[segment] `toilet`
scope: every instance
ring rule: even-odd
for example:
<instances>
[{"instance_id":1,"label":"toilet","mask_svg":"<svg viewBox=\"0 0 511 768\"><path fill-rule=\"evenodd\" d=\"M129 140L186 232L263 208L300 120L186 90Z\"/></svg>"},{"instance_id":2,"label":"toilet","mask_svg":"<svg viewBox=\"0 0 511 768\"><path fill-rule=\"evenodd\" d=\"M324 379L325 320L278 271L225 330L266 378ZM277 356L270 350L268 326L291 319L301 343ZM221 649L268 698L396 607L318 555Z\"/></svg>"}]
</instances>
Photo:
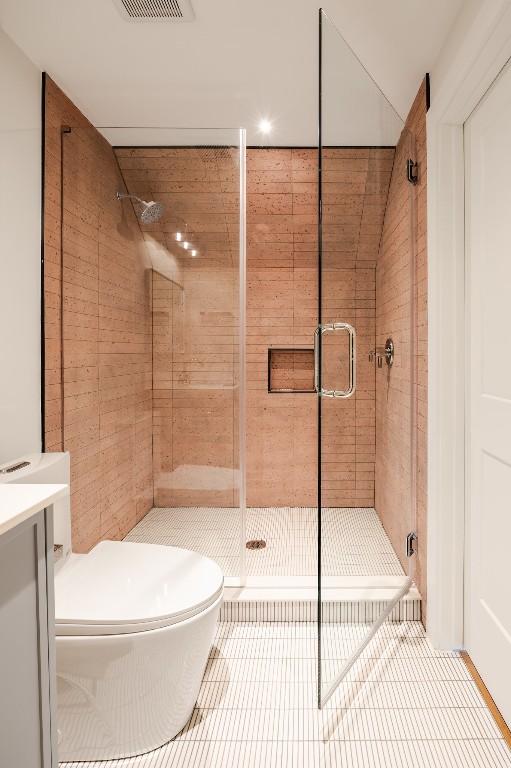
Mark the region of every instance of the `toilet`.
<instances>
[{"instance_id":1,"label":"toilet","mask_svg":"<svg viewBox=\"0 0 511 768\"><path fill-rule=\"evenodd\" d=\"M91 761L129 757L155 749L175 737L185 725L193 711L215 632L223 596L223 573L215 562L197 553L174 547L118 541L101 541L86 555L71 553L70 505L68 497L54 507L56 651L59 761ZM69 482L69 455L65 453L27 455L16 462L28 464L1 478L3 482Z\"/></svg>"}]
</instances>

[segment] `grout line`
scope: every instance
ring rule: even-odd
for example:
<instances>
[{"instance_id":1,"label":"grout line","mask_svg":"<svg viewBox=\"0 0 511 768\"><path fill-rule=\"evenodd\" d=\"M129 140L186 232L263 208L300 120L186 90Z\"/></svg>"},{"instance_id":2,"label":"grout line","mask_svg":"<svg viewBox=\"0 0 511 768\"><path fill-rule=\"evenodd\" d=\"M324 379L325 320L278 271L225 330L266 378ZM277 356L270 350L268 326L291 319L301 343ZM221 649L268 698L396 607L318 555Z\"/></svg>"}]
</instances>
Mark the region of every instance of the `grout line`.
<instances>
[{"instance_id":1,"label":"grout line","mask_svg":"<svg viewBox=\"0 0 511 768\"><path fill-rule=\"evenodd\" d=\"M289 768L301 766L337 768L404 768L414 764L419 768L443 768L447 766L511 768L511 754L459 652L434 651L420 622L413 621L383 626L372 647L374 658L362 658L353 677L344 681L327 708L321 713L315 705L315 625L298 623L260 624L219 623L197 702L186 725L176 738L149 753L132 758L62 764L62 768L220 768L233 765L261 768ZM356 642L360 627L355 624L329 628L328 637L330 651L347 642ZM310 652L311 658L303 658L303 652Z\"/></svg>"}]
</instances>

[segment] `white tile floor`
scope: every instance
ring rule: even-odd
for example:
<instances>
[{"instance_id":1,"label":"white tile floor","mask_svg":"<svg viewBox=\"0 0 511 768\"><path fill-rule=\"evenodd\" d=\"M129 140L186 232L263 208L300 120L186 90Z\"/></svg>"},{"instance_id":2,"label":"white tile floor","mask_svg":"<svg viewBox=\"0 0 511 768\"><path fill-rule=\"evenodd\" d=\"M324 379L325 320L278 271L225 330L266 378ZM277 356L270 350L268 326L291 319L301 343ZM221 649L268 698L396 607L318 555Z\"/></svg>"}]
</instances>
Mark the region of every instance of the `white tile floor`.
<instances>
[{"instance_id":1,"label":"white tile floor","mask_svg":"<svg viewBox=\"0 0 511 768\"><path fill-rule=\"evenodd\" d=\"M323 712L316 709L316 627L312 623L219 624L196 707L187 726L175 740L147 755L129 759L96 763L66 764L66 768L272 768L451 768L511 768L511 755L461 658L456 653L434 652L419 622L386 623ZM325 627L326 666L333 670L347 657L357 639L367 629L363 624Z\"/></svg>"},{"instance_id":2,"label":"white tile floor","mask_svg":"<svg viewBox=\"0 0 511 768\"><path fill-rule=\"evenodd\" d=\"M153 508L126 537L129 541L157 543L185 547L207 555L218 562L226 576L237 576L240 572L240 537L241 523L239 510L230 508L180 507L178 508ZM317 576L317 510L313 508L272 507L268 508L248 508L246 517L247 539L265 539L267 548L256 550L246 550L248 576ZM371 576L403 575L403 570L375 510L371 508L327 508L322 512L322 571L324 576L364 575Z\"/></svg>"}]
</instances>

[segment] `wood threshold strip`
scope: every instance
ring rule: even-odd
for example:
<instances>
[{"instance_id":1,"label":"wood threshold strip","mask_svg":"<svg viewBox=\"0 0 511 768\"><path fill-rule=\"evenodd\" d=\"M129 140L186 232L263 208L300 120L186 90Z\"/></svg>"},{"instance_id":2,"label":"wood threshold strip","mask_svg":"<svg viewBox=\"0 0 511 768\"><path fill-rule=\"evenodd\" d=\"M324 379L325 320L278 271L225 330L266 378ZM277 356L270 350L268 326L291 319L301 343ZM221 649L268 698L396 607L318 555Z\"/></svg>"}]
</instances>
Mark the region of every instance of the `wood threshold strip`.
<instances>
[{"instance_id":1,"label":"wood threshold strip","mask_svg":"<svg viewBox=\"0 0 511 768\"><path fill-rule=\"evenodd\" d=\"M469 655L466 651L461 651L461 656L468 670L484 700L488 708L508 747L511 748L511 731L496 705Z\"/></svg>"}]
</instances>

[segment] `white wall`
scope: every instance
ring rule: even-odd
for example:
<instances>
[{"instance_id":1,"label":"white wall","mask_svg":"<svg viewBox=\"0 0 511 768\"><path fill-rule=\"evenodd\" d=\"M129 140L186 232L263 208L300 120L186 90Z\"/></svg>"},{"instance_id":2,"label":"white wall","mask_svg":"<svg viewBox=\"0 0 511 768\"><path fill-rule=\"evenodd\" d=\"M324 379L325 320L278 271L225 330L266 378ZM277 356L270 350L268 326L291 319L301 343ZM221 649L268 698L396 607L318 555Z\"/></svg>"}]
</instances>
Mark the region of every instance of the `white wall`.
<instances>
[{"instance_id":1,"label":"white wall","mask_svg":"<svg viewBox=\"0 0 511 768\"><path fill-rule=\"evenodd\" d=\"M41 154L41 73L0 28L0 394L0 464L24 453L41 450L40 328Z\"/></svg>"},{"instance_id":2,"label":"white wall","mask_svg":"<svg viewBox=\"0 0 511 768\"><path fill-rule=\"evenodd\" d=\"M481 46L485 46L481 39L490 34L496 19L500 16L504 7L508 4L508 0L464 0L461 10L445 40L439 55L434 65L430 70L432 107L436 109L442 108L445 101L451 101L459 83L460 72L466 71Z\"/></svg>"},{"instance_id":3,"label":"white wall","mask_svg":"<svg viewBox=\"0 0 511 768\"><path fill-rule=\"evenodd\" d=\"M303 145L315 146L317 139L317 98L318 8L321 4L402 117L406 117L424 75L429 70L460 7L468 0L271 0L252 2L233 0L192 0L196 18L192 23L157 22L149 23L126 22L112 0L44 0L0 0L0 23L31 58L46 69L95 126L105 126L246 127L248 144ZM344 107L336 142L350 144L353 127L361 130L357 143L368 141L360 136L372 126L369 116L362 125L351 110L351 100ZM341 71L343 95L353 91L352 69ZM274 129L269 136L259 133L257 126L262 116L271 119ZM343 126L352 129L343 139ZM379 143L377 134L370 142Z\"/></svg>"},{"instance_id":4,"label":"white wall","mask_svg":"<svg viewBox=\"0 0 511 768\"><path fill-rule=\"evenodd\" d=\"M469 115L511 55L511 0L465 0L463 8L431 73L431 106L427 117L428 190L428 543L428 633L435 647L449 649L464 646L464 589L465 577L464 546L465 524L465 300L464 185L465 179L463 126Z\"/></svg>"}]
</instances>

